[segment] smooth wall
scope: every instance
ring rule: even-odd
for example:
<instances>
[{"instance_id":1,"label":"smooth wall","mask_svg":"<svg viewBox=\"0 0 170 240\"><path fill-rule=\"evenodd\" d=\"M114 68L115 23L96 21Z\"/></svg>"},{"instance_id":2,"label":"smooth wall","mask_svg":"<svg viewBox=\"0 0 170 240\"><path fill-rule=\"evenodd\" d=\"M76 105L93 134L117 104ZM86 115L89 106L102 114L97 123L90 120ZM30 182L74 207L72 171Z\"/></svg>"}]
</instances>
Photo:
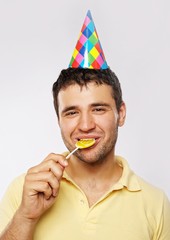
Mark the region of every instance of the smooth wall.
<instances>
[{"instance_id":1,"label":"smooth wall","mask_svg":"<svg viewBox=\"0 0 170 240\"><path fill-rule=\"evenodd\" d=\"M10 0L6 1L0 0L0 7L0 199L11 180L25 171L30 167L39 163L51 152L61 153L66 149L62 142L53 105L51 90L53 84L62 68L67 68L86 14L90 8L108 64L115 72L119 78L123 89L123 96L127 106L127 118L125 126L119 129L119 136L116 153L125 157L134 171L146 180L164 190L170 199L170 142L169 138L170 130L170 96L169 92L170 86L170 16L169 12L170 4L169 0L144 0L140 1L132 0L96 0L92 1L68 0L47 0Z\"/></svg>"}]
</instances>

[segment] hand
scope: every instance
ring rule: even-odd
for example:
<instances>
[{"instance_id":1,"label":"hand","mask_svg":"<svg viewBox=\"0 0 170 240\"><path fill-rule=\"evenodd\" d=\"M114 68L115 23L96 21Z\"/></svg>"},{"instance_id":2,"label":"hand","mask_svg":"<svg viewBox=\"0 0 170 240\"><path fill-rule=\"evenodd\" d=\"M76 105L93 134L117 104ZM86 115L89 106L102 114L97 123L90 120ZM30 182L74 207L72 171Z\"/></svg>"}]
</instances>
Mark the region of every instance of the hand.
<instances>
[{"instance_id":1,"label":"hand","mask_svg":"<svg viewBox=\"0 0 170 240\"><path fill-rule=\"evenodd\" d=\"M59 154L50 153L43 162L36 166L29 169L25 178L25 181L23 189L23 195L21 204L18 210L18 214L27 219L35 221L39 219L39 218L46 210L52 206L58 194L60 185L60 181L62 177L65 168L68 164L63 155L57 155Z\"/></svg>"}]
</instances>

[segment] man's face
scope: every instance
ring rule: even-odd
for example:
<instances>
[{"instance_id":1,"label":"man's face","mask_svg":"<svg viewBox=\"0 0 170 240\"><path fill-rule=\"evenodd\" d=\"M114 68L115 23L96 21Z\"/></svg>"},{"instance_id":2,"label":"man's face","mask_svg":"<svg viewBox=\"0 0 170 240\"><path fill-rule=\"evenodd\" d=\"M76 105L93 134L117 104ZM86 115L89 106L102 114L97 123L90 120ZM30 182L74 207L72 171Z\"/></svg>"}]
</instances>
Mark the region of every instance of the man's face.
<instances>
[{"instance_id":1,"label":"man's face","mask_svg":"<svg viewBox=\"0 0 170 240\"><path fill-rule=\"evenodd\" d=\"M95 144L91 147L86 149L78 150L74 155L81 160L90 163L95 163L103 161L106 157L113 156L115 144L117 139L117 132L118 126L122 126L124 122L125 116L125 106L123 103L118 114L116 107L115 102L112 96L112 90L111 86L105 85L97 85L94 83L89 83L86 87L80 88L80 86L76 84L69 86L65 89L60 91L58 95L59 111L59 124L61 131L62 137L65 144L69 151L75 150L75 143L80 139L95 138Z\"/></svg>"}]
</instances>

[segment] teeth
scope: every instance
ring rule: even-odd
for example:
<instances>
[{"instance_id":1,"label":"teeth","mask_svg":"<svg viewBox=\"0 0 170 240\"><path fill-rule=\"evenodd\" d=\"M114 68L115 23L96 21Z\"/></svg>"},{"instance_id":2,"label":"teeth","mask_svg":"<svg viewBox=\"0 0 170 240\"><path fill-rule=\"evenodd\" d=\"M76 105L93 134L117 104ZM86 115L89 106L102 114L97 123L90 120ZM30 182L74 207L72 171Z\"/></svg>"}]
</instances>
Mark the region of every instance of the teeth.
<instances>
[{"instance_id":1,"label":"teeth","mask_svg":"<svg viewBox=\"0 0 170 240\"><path fill-rule=\"evenodd\" d=\"M86 140L95 139L96 141L96 138L77 138L77 141Z\"/></svg>"},{"instance_id":2,"label":"teeth","mask_svg":"<svg viewBox=\"0 0 170 240\"><path fill-rule=\"evenodd\" d=\"M79 140L86 140L84 141L88 140L86 141L93 139L91 138L83 138Z\"/></svg>"}]
</instances>

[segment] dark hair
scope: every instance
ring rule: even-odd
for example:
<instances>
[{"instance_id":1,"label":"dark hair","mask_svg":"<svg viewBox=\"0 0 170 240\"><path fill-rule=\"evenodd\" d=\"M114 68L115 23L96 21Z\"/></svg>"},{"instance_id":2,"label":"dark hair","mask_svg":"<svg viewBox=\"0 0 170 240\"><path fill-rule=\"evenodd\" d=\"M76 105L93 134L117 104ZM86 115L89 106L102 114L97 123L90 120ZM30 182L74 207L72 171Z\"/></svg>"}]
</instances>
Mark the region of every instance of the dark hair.
<instances>
[{"instance_id":1,"label":"dark hair","mask_svg":"<svg viewBox=\"0 0 170 240\"><path fill-rule=\"evenodd\" d=\"M89 82L94 82L99 85L101 84L105 84L111 86L113 91L113 97L115 101L117 110L119 111L122 103L123 102L122 97L122 92L119 80L115 74L110 68L102 70L100 69L90 69L84 68L86 69L80 68L69 68L62 70L57 80L53 85L52 92L53 90L54 106L58 117L58 94L61 89L65 89L69 86L73 84L78 84L80 87L87 86Z\"/></svg>"}]
</instances>

